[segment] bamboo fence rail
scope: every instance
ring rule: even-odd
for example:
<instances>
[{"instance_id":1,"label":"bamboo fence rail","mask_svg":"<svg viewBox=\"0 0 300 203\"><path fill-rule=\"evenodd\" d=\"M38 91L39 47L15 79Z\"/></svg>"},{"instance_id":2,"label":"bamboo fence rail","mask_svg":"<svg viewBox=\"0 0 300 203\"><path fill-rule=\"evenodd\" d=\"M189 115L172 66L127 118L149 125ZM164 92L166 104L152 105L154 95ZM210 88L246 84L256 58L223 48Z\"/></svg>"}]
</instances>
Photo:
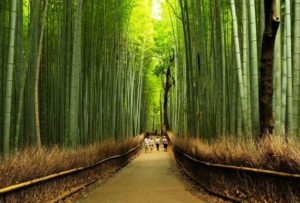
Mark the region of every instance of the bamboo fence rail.
<instances>
[{"instance_id":1,"label":"bamboo fence rail","mask_svg":"<svg viewBox=\"0 0 300 203\"><path fill-rule=\"evenodd\" d=\"M16 190L31 186L41 183L46 182L50 180L72 174L89 169L93 167L98 166L106 162L119 158L126 156L132 152L136 150L140 147L141 147L141 144L139 144L139 145L125 153L120 155L116 155L108 158L106 158L98 162L93 164L86 167L80 167L54 174L39 178L29 181L21 183L7 187L0 189L0 195L4 195L4 194L12 192Z\"/></svg>"}]
</instances>

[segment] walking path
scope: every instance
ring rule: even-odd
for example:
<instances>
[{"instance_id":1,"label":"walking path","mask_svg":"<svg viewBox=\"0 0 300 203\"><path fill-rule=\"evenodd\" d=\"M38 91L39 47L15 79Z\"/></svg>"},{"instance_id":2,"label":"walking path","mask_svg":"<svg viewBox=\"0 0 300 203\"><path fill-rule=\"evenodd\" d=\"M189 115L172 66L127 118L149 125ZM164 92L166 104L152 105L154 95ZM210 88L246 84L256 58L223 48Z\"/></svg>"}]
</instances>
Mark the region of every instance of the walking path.
<instances>
[{"instance_id":1,"label":"walking path","mask_svg":"<svg viewBox=\"0 0 300 203\"><path fill-rule=\"evenodd\" d=\"M180 175L176 168L174 161L172 161L170 153L153 151L149 153L142 152L140 156L139 156L119 172L105 182L101 184L84 198L78 202L83 203L92 203L96 202L107 203L145 203L149 202L166 203L203 203L205 202L192 195L189 191L186 191L184 184L180 180Z\"/></svg>"}]
</instances>

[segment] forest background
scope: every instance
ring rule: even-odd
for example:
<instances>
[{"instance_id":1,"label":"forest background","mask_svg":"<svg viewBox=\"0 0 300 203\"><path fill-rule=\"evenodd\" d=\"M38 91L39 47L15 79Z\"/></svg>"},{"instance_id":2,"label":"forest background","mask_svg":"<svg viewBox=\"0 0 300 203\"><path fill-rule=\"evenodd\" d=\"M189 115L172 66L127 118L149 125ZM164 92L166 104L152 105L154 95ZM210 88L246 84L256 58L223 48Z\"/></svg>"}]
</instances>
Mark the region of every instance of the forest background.
<instances>
[{"instance_id":1,"label":"forest background","mask_svg":"<svg viewBox=\"0 0 300 203\"><path fill-rule=\"evenodd\" d=\"M120 1L70 0L2 0L0 4L0 104L1 135L0 140L1 151L6 157L11 152L33 146L51 146L74 147L112 139L120 141L144 131L165 128L172 130L178 137L197 137L209 141L229 135L254 139L259 138L259 72L261 43L264 29L264 8L263 1L247 0L217 0L213 1L163 0L124 0ZM297 137L299 128L300 27L300 1L276 0L277 13L281 20L276 39L273 74L274 84L273 110L275 119L274 132L280 135Z\"/></svg>"}]
</instances>

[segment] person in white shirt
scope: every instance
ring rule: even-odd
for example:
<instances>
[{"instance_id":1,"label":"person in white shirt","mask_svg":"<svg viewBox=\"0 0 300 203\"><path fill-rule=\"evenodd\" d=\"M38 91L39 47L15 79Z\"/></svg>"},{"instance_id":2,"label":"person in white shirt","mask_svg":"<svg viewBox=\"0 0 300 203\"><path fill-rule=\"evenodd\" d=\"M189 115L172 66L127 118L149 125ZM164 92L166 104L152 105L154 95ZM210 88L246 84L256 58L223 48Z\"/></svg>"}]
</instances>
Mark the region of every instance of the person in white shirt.
<instances>
[{"instance_id":1,"label":"person in white shirt","mask_svg":"<svg viewBox=\"0 0 300 203\"><path fill-rule=\"evenodd\" d=\"M145 152L146 154L149 150L149 147L150 143L149 138L146 137L144 140L144 146Z\"/></svg>"}]
</instances>

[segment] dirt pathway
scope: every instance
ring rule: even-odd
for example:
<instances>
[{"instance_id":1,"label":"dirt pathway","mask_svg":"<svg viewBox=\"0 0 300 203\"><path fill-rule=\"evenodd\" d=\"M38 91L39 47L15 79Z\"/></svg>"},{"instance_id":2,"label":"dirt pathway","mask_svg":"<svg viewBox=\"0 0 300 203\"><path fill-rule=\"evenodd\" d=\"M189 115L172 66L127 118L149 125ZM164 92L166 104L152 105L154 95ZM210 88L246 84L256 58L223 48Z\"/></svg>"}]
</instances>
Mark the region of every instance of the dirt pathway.
<instances>
[{"instance_id":1,"label":"dirt pathway","mask_svg":"<svg viewBox=\"0 0 300 203\"><path fill-rule=\"evenodd\" d=\"M191 194L190 192L186 191L184 184L180 180L180 175L169 153L153 151L152 153L143 153L134 160L127 166L108 180L102 184L86 196L86 197L79 201L81 203L92 203L96 202L113 203L140 203L149 202L166 203L170 202L175 203L204 203L204 202Z\"/></svg>"}]
</instances>

